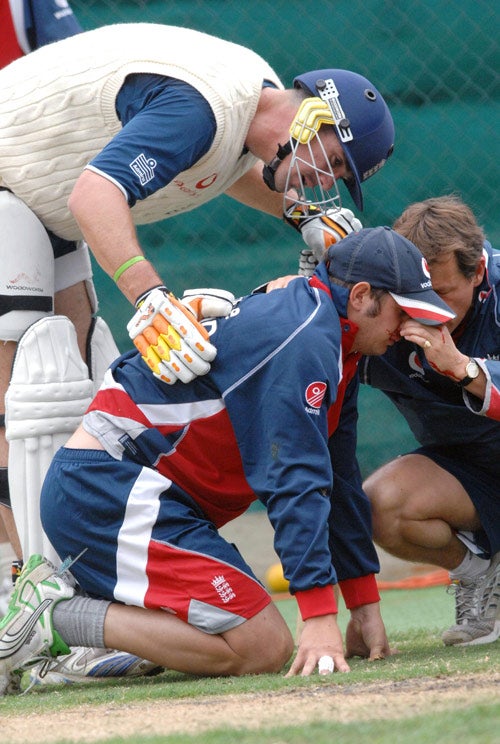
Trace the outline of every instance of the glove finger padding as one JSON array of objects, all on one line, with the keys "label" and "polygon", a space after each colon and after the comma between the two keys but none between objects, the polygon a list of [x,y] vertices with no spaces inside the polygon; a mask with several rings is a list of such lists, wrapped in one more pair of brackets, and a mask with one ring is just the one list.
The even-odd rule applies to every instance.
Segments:
[{"label": "glove finger padding", "polygon": [[305,248],[301,250],[299,257],[299,265],[298,274],[308,278],[312,276],[318,264],[318,262],[312,250]]},{"label": "glove finger padding", "polygon": [[198,320],[209,318],[225,317],[232,311],[235,301],[234,295],[230,292],[225,290],[209,288],[186,289],[180,301],[185,306],[194,313]]},{"label": "glove finger padding", "polygon": [[177,381],[188,382],[197,376],[206,374],[210,369],[210,362],[215,358],[217,350],[208,340],[208,334],[205,328],[199,324],[193,314],[171,294],[166,294],[162,289],[154,289],[145,299],[127,326],[129,336],[156,377],[169,385]]}]

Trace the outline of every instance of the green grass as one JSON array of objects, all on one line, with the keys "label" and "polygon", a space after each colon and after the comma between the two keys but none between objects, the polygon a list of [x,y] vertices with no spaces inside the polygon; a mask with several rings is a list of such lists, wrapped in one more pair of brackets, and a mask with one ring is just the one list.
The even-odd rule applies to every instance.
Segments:
[{"label": "green grass", "polygon": [[[336,742],[340,744],[400,744],[498,744],[500,740],[498,730],[500,706],[493,704],[489,706],[473,706],[465,711],[452,711],[436,715],[429,714],[408,718],[403,721],[380,721],[360,723],[319,722],[300,727],[282,726],[254,731],[243,729],[218,729],[196,735],[183,734],[130,740],[130,744],[197,744],[277,744],[329,744]],[[124,738],[106,739],[106,744],[124,744]],[[57,744],[70,744],[62,741]]]},{"label": "green grass", "polygon": [[[396,633],[425,628],[428,632],[439,634],[454,622],[454,599],[446,591],[446,586],[436,586],[423,589],[401,590],[388,590],[381,592],[381,607],[385,625],[389,637]],[[279,600],[277,605],[290,627],[295,628],[296,606],[294,600]],[[338,620],[343,631],[349,619],[349,613],[345,610],[341,600]]]},{"label": "green grass", "polygon": [[[380,682],[407,685],[408,681],[429,678],[437,680],[452,680],[468,674],[486,674],[500,671],[500,643],[466,648],[445,647],[440,638],[441,631],[453,621],[453,599],[447,595],[444,586],[425,589],[387,591],[382,593],[382,610],[391,645],[400,652],[383,661],[372,663],[359,659],[350,659],[351,673],[324,678],[314,675],[308,678],[285,678],[283,674],[251,676],[240,678],[195,678],[188,675],[167,671],[155,677],[125,681],[113,680],[94,684],[35,688],[23,697],[6,697],[0,701],[0,732],[2,715],[35,716],[39,713],[55,712],[84,705],[123,707],[125,716],[128,705],[201,698],[213,695],[284,693],[303,689],[305,698],[319,689],[331,691],[333,703],[337,692],[350,694],[352,685],[372,685]],[[281,726],[256,731],[219,729],[194,736],[139,737],[106,739],[107,744],[154,744],[158,742],[196,744],[235,744],[293,744],[297,743],[331,744],[333,738],[341,744],[379,743],[434,744],[500,744],[500,705],[498,696],[490,705],[471,705],[461,709],[416,716],[402,720],[340,723],[316,723],[306,726]],[[293,599],[278,601],[278,607],[294,633],[296,620],[296,606]],[[349,615],[344,609],[340,611],[339,622],[344,629]],[[56,744],[66,744],[61,738]]]},{"label": "green grass", "polygon": [[[107,744],[236,744],[310,744],[331,744],[335,742],[344,744],[500,744],[498,729],[500,714],[500,705],[493,704],[472,706],[465,711],[448,711],[438,714],[429,713],[400,720],[372,721],[363,723],[321,722],[300,726],[278,726],[270,728],[260,728],[256,731],[236,728],[220,728],[194,735],[180,734],[130,738],[114,737],[101,740]],[[60,739],[56,744],[74,744],[74,740]]]}]

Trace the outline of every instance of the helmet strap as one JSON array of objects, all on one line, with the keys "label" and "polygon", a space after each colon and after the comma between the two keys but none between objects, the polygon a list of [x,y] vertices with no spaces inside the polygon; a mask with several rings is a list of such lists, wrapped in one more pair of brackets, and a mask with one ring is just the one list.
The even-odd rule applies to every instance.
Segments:
[{"label": "helmet strap", "polygon": [[266,184],[271,190],[276,191],[275,180],[275,174],[278,167],[285,158],[291,153],[292,149],[291,141],[289,141],[283,146],[279,144],[276,156],[269,165],[265,165],[263,169],[263,179]]}]

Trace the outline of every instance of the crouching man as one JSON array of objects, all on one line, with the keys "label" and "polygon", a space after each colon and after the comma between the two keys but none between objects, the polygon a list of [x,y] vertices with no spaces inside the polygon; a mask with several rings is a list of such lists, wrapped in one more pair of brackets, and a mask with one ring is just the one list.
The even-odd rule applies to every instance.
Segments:
[{"label": "crouching man", "polygon": [[[142,339],[141,326],[149,308],[143,306],[131,322],[131,334],[142,353],[128,352],[113,363],[79,427],[52,460],[41,496],[42,524],[59,555],[69,557],[58,571],[39,554],[31,557],[18,580],[5,618],[0,623],[0,684],[5,692],[13,672],[28,665],[34,656],[64,653],[68,645],[106,646],[130,652],[167,668],[200,675],[239,675],[281,671],[294,651],[293,637],[276,606],[235,547],[221,538],[219,528],[245,511],[256,498],[264,504],[275,532],[275,546],[304,622],[297,653],[287,673],[309,675],[320,666],[320,671],[349,671],[348,656],[382,658],[391,653],[382,619],[374,574],[380,569],[371,537],[370,505],[363,491],[355,454],[358,380],[357,363],[362,354],[379,355],[399,340],[401,324],[410,317],[422,323],[422,345],[426,327],[446,323],[454,314],[430,287],[420,253],[412,243],[388,228],[379,227],[352,233],[330,250],[311,278],[300,277],[282,290],[241,298],[227,317],[202,321],[219,352],[208,374],[185,385],[167,385],[150,336]],[[338,623],[334,585],[338,583],[351,616],[346,635],[346,653]],[[174,333],[160,309],[154,324],[160,336]]]}]

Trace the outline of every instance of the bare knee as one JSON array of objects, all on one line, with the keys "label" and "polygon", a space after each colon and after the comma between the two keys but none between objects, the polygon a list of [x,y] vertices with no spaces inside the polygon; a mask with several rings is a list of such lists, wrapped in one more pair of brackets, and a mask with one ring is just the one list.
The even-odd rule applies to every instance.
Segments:
[{"label": "bare knee", "polygon": [[382,547],[390,547],[398,534],[406,499],[405,491],[397,476],[389,470],[389,466],[385,466],[373,473],[364,481],[363,488],[370,501],[372,512],[373,538],[376,543]]},{"label": "bare knee", "polygon": [[225,640],[235,653],[229,662],[230,666],[226,673],[234,675],[273,673],[279,672],[290,658],[294,650],[294,642],[291,632],[277,609],[274,605],[269,605],[263,611],[240,626],[224,634]]},{"label": "bare knee", "polygon": [[252,657],[245,659],[242,667],[235,672],[235,674],[255,674],[276,673],[280,672],[291,657],[294,650],[294,644],[291,632],[287,629],[282,634],[274,635],[273,639],[270,643],[266,643],[263,647],[254,649]]}]

